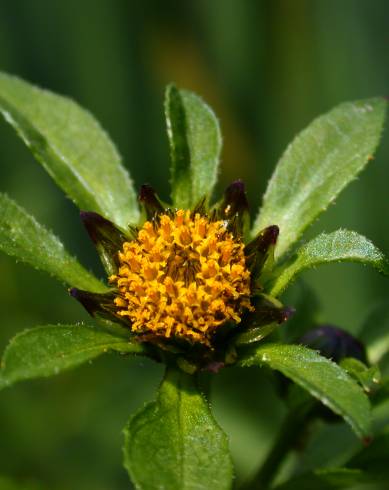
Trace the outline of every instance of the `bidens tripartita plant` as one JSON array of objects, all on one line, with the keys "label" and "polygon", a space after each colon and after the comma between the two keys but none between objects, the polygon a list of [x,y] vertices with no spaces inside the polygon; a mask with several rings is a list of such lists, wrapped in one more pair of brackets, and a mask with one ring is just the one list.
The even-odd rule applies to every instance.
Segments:
[{"label": "bidens tripartita plant", "polygon": [[[277,371],[310,394],[306,400],[318,399],[350,425],[358,437],[367,441],[371,434],[371,406],[357,374],[368,368],[360,361],[350,362],[344,368],[311,348],[277,341],[276,329],[292,315],[293,308],[282,305],[280,295],[304,269],[336,261],[355,261],[370,265],[387,275],[389,267],[384,255],[367,239],[357,233],[341,229],[299,245],[303,232],[373,157],[382,129],[387,102],[379,98],[343,104],[316,120],[288,146],[269,183],[260,211],[251,226],[244,184],[236,179],[219,199],[212,202],[212,193],[217,177],[221,144],[220,126],[212,110],[196,94],[170,86],[166,90],[165,109],[171,156],[171,203],[162,202],[153,188],[143,184],[137,199],[133,185],[112,142],[91,115],[70,100],[32,86],[21,79],[0,74],[0,110],[38,160],[81,210],[81,218],[100,256],[108,277],[102,283],[66,252],[61,242],[4,193],[0,197],[0,249],[50,274],[69,286],[69,291],[97,321],[89,324],[39,326],[16,335],[7,348],[2,361],[0,384],[3,388],[21,380],[56,374],[101,355],[114,352],[146,356],[166,364],[166,372],[155,400],[131,417],[125,429],[124,463],[137,489],[227,489],[233,486],[233,469],[226,436],[215,420],[204,396],[198,389],[197,376],[202,371],[214,373],[229,366],[266,366]],[[276,461],[270,469],[267,460],[266,478],[260,473],[248,487],[268,486],[280,461]]]}]

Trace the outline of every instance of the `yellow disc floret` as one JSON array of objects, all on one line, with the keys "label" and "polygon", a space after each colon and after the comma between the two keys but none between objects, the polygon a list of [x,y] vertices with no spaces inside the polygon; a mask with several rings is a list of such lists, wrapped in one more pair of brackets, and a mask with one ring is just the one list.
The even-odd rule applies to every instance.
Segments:
[{"label": "yellow disc floret", "polygon": [[128,318],[133,332],[147,336],[174,337],[204,344],[210,346],[212,335],[219,326],[230,320],[239,324],[244,309],[253,309],[250,304],[250,273],[245,265],[244,245],[229,232],[224,221],[212,221],[198,213],[194,215],[189,211],[179,210],[174,213],[160,215],[154,222],[146,221],[134,240],[124,243],[122,250],[118,252],[119,268],[117,275],[110,276],[110,282],[117,285],[118,291],[115,303],[119,315]]}]

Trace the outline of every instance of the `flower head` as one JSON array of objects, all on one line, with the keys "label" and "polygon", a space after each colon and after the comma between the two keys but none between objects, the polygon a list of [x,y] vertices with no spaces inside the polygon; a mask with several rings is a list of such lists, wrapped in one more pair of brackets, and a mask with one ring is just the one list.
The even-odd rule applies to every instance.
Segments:
[{"label": "flower head", "polygon": [[262,295],[261,275],[267,263],[271,260],[278,233],[276,225],[266,228],[252,241],[245,246],[244,237],[248,213],[248,207],[243,182],[237,181],[227,188],[223,200],[215,207],[207,210],[204,199],[192,210],[164,208],[151,186],[143,186],[138,197],[144,208],[143,223],[124,232],[118,229],[110,222],[95,213],[82,212],[81,216],[89,234],[96,245],[108,274],[108,280],[113,289],[107,294],[97,294],[72,288],[71,294],[83,304],[90,314],[104,317],[127,326],[129,333],[140,341],[169,350],[173,348],[207,362],[224,360],[232,339],[241,334],[264,325],[281,323],[288,317],[289,311],[278,302]]},{"label": "flower head", "polygon": [[109,282],[116,286],[118,292],[114,301],[119,315],[130,320],[132,332],[147,336],[175,337],[210,345],[213,334],[218,327],[228,321],[240,323],[244,310],[254,310],[250,303],[250,272],[246,265],[243,243],[229,232],[225,221],[219,220],[213,221],[199,213],[194,214],[189,210],[178,210],[159,216],[151,221],[146,221],[133,240],[124,242],[122,248],[118,253],[120,267],[117,273],[110,277]]}]

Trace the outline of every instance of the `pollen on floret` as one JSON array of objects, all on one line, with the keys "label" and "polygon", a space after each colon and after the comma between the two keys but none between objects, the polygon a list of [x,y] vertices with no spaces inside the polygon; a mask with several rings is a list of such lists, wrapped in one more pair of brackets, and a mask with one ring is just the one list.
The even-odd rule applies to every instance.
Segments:
[{"label": "pollen on floret", "polygon": [[243,243],[229,232],[224,221],[214,221],[197,213],[193,215],[191,211],[179,210],[174,213],[163,214],[150,221],[146,221],[133,240],[124,243],[118,254],[119,268],[117,274],[110,277],[110,283],[117,286],[118,292],[114,301],[117,308],[117,314],[127,319],[134,333],[150,337],[178,338],[212,347],[212,338],[217,328],[229,321],[239,323],[245,310],[253,310],[250,301],[250,273],[246,266]]}]

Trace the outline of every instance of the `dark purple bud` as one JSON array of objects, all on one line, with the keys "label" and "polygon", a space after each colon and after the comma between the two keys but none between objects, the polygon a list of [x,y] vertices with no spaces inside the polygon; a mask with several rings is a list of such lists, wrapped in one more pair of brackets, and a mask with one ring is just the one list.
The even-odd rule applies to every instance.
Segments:
[{"label": "dark purple bud", "polygon": [[157,215],[164,212],[164,208],[159,200],[157,195],[152,187],[147,184],[141,186],[138,199],[143,206],[145,210],[147,219],[151,219]]},{"label": "dark purple bud", "polygon": [[225,189],[224,200],[224,208],[222,211],[227,218],[238,213],[238,214],[248,210],[249,207],[246,195],[244,182],[238,179]]},{"label": "dark purple bud", "polygon": [[338,363],[341,360],[346,357],[352,357],[366,363],[366,354],[365,349],[362,343],[346,331],[331,325],[322,325],[309,331],[300,338],[299,343],[311,348],[319,351],[321,355],[330,359]]},{"label": "dark purple bud", "polygon": [[119,322],[128,325],[123,318],[117,315],[117,309],[114,302],[116,295],[114,291],[107,292],[102,294],[89,292],[75,288],[71,288],[69,292],[71,296],[81,303],[86,310],[92,317],[99,316],[115,322]]},{"label": "dark purple bud", "polygon": [[253,280],[254,286],[260,277],[264,269],[270,269],[273,264],[274,258],[274,251],[279,233],[279,229],[277,225],[272,225],[262,230],[258,234],[245,248],[246,263],[251,272]]},{"label": "dark purple bud", "polygon": [[118,267],[118,251],[121,250],[123,244],[127,239],[123,233],[110,221],[106,219],[97,213],[91,212],[81,211],[80,214],[81,219],[91,239],[94,243],[99,254],[103,265],[108,274],[110,275],[116,272]]},{"label": "dark purple bud", "polygon": [[234,234],[240,235],[244,234],[249,226],[249,207],[244,184],[242,180],[237,180],[227,187],[224,194],[224,198],[222,203],[217,210],[218,219],[227,220],[229,223],[229,229]]}]

